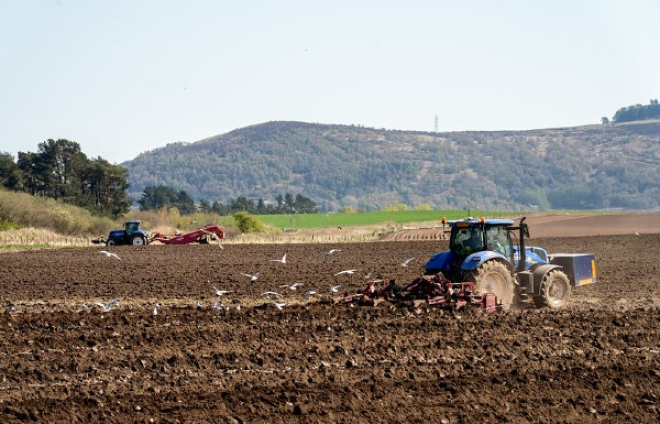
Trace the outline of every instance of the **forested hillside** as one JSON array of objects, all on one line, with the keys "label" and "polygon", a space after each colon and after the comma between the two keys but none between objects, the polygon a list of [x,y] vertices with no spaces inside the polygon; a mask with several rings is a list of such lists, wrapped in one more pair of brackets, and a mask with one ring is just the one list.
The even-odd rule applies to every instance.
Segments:
[{"label": "forested hillside", "polygon": [[370,211],[399,200],[411,207],[428,203],[433,208],[473,208],[497,210],[519,210],[531,204],[541,209],[650,209],[660,207],[660,122],[647,121],[580,127],[517,131],[432,133],[384,130],[352,126],[328,125],[293,122],[271,122],[244,128],[193,143],[176,143],[145,153],[123,164],[129,169],[130,196],[137,200],[145,187],[163,185],[186,191],[196,200],[223,201],[240,196],[270,200],[284,192],[308,196],[324,211],[333,211],[347,205]]}]

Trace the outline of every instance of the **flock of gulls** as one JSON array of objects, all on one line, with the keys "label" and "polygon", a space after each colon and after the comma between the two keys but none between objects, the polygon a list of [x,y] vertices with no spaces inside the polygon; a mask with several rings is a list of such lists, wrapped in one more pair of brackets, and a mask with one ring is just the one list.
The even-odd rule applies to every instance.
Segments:
[{"label": "flock of gulls", "polygon": [[[232,308],[238,311],[242,310],[239,303],[226,304],[220,301],[222,298],[232,293],[232,291],[220,289],[212,285],[212,283],[209,279],[207,282],[212,287],[215,298],[209,309],[216,311],[228,311]],[[113,300],[107,303],[97,302],[90,305],[83,303],[80,308],[84,312],[88,312],[97,307],[104,313],[120,308],[119,300]],[[282,311],[287,304],[277,299],[283,299],[283,295],[275,291],[265,291],[260,295],[265,297],[271,302],[272,306],[278,310]],[[294,283],[292,284],[281,284],[280,289],[292,292],[298,292],[305,283]],[[358,273],[358,269],[347,269],[333,274],[334,277],[345,276],[349,276],[351,284],[353,281],[353,276]],[[325,263],[332,255],[342,251],[341,249],[334,248],[324,251],[321,258],[321,262]],[[248,278],[250,282],[255,282],[259,279],[261,272],[257,271],[252,273],[240,273],[244,276]],[[103,250],[97,252],[106,256],[107,258],[121,261],[121,258],[115,253]],[[303,299],[308,300],[313,296],[319,295],[319,292],[313,289],[309,289],[303,293]],[[329,285],[328,293],[332,295],[339,293],[341,284]],[[271,259],[270,262],[277,262],[283,264],[287,264],[287,252],[279,259]],[[152,315],[158,315],[162,307],[161,303],[155,303],[152,311]],[[412,257],[400,263],[400,267],[407,267],[416,258]],[[200,302],[194,307],[198,310],[204,310],[208,308]],[[372,272],[362,275],[366,281],[371,278]]]}]

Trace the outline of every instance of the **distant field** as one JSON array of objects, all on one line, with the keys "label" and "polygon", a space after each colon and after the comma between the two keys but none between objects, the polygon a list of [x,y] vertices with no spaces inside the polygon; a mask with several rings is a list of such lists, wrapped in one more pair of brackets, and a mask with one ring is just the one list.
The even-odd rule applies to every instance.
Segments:
[{"label": "distant field", "polygon": [[[443,216],[449,219],[458,219],[466,217],[466,211],[458,210],[411,210],[407,211],[387,211],[356,213],[299,214],[293,215],[255,215],[259,220],[268,226],[279,229],[316,229],[328,227],[337,227],[364,226],[390,223],[397,224],[402,224],[414,222],[440,221]],[[504,212],[482,211],[470,211],[472,216],[502,217],[509,215]],[[221,224],[228,224],[232,222],[231,217],[221,217]]]}]

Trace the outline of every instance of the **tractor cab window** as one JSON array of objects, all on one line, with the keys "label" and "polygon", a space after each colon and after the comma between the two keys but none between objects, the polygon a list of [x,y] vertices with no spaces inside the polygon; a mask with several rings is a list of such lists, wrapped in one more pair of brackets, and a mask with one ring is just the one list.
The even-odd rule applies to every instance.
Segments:
[{"label": "tractor cab window", "polygon": [[129,222],[131,223],[126,223],[126,233],[130,234],[138,230],[139,224],[135,222]]},{"label": "tractor cab window", "polygon": [[497,226],[495,227],[490,227],[486,229],[487,249],[489,250],[496,251],[504,255],[507,255],[507,249],[510,245],[509,234],[505,227]]},{"label": "tractor cab window", "polygon": [[483,232],[481,228],[453,228],[452,235],[450,242],[450,249],[461,254],[469,254],[483,250]]}]

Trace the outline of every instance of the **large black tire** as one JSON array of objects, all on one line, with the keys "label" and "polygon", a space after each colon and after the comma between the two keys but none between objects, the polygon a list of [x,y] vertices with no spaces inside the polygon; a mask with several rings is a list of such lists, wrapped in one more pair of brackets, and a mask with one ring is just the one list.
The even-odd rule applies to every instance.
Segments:
[{"label": "large black tire", "polygon": [[113,240],[109,239],[110,240],[107,240],[105,244],[107,245],[105,246],[115,246],[116,244],[117,243]]},{"label": "large black tire", "polygon": [[131,239],[131,244],[134,246],[142,246],[146,244],[146,241],[144,237],[140,235],[134,235]]},{"label": "large black tire", "polygon": [[491,261],[483,264],[474,275],[474,280],[477,291],[482,294],[489,293],[494,293],[497,299],[497,303],[502,305],[502,309],[508,309],[513,305],[515,293],[515,288],[513,276],[502,262]]},{"label": "large black tire", "polygon": [[539,295],[534,297],[535,304],[540,307],[547,307],[553,309],[561,308],[569,302],[571,295],[571,289],[569,279],[565,273],[559,270],[553,270],[546,274],[541,282],[540,293]]}]

